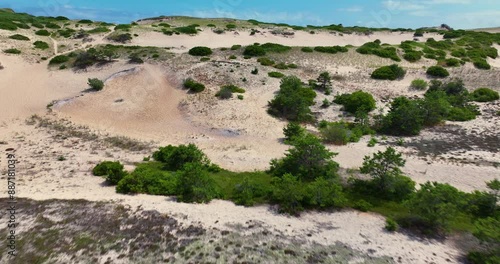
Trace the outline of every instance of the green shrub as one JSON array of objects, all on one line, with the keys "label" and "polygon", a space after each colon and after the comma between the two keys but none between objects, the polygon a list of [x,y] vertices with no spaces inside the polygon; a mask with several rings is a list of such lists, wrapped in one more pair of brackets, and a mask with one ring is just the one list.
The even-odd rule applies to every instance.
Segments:
[{"label": "green shrub", "polygon": [[268,75],[269,77],[276,78],[282,78],[286,76],[282,73],[278,72],[269,72]]},{"label": "green shrub", "polygon": [[17,25],[9,21],[0,21],[0,29],[6,30],[13,31],[17,30]]},{"label": "green shrub", "polygon": [[50,36],[50,32],[46,30],[39,30],[35,32],[36,35],[43,36]]},{"label": "green shrub", "polygon": [[107,37],[109,40],[120,43],[125,43],[131,41],[133,38],[131,34],[129,33],[125,33],[121,34],[113,34]]},{"label": "green shrub", "polygon": [[177,174],[178,179],[176,188],[177,200],[181,202],[192,203],[207,203],[220,196],[215,181],[210,176],[203,165],[197,162],[195,163],[187,163],[183,165],[181,170]]},{"label": "green shrub", "polygon": [[366,43],[357,49],[356,50],[358,53],[363,54],[371,54],[384,58],[389,58],[395,61],[401,61],[401,60],[397,54],[397,49],[393,47],[384,47],[380,45],[380,40],[375,40],[377,41]]},{"label": "green shrub", "polygon": [[266,55],[266,50],[262,47],[259,45],[253,45],[245,47],[245,49],[243,53],[243,55],[248,56],[257,57]]},{"label": "green shrub", "polygon": [[390,106],[390,110],[387,115],[383,116],[379,125],[379,130],[384,133],[392,135],[403,136],[407,136],[418,135],[423,127],[424,123],[424,114],[418,102],[409,99],[405,97],[399,97],[394,99]]},{"label": "green shrub", "polygon": [[210,58],[208,57],[204,57],[200,58],[200,60],[201,62],[205,62],[210,61]]},{"label": "green shrub", "polygon": [[426,72],[429,76],[440,78],[448,77],[450,75],[448,71],[444,68],[440,66],[432,66],[428,68]]},{"label": "green shrub", "polygon": [[279,63],[274,65],[274,68],[279,69],[284,69],[282,70],[288,69],[288,67],[285,63],[281,62]]},{"label": "green shrub", "polygon": [[221,87],[221,89],[217,92],[215,96],[219,98],[220,99],[228,99],[232,98],[233,94],[233,92],[230,88],[226,87]]},{"label": "green shrub", "polygon": [[104,82],[96,78],[89,78],[88,80],[88,84],[92,90],[96,91],[100,91],[101,90],[104,88]]},{"label": "green shrub", "polygon": [[291,144],[297,138],[303,137],[305,135],[306,131],[299,123],[295,122],[289,122],[285,128],[284,126],[283,132],[285,136],[285,138],[284,142],[287,144]]},{"label": "green shrub", "polygon": [[41,41],[36,41],[32,44],[34,44],[35,48],[39,49],[44,50],[49,48],[49,44],[45,42]]},{"label": "green shrub", "polygon": [[9,49],[4,50],[5,53],[12,54],[21,54],[21,51],[17,49],[13,48]]},{"label": "green shrub", "polygon": [[193,144],[183,145],[175,146],[169,145],[165,147],[160,147],[159,150],[153,153],[153,158],[157,161],[164,163],[164,169],[171,171],[176,171],[181,169],[185,164],[189,163],[193,163],[200,164],[206,168],[210,168],[212,165],[208,158],[197,146]]},{"label": "green shrub", "polygon": [[131,174],[127,175],[119,181],[116,190],[118,193],[129,194],[133,194],[144,193],[152,195],[175,195],[175,191],[177,184],[177,180],[175,176],[170,173],[162,171],[154,170],[150,168],[143,166],[139,165]]},{"label": "green shrub", "polygon": [[120,180],[124,177],[125,177],[126,173],[123,166],[120,162],[104,161],[95,166],[92,171],[93,175],[98,176],[105,176],[108,183],[112,185],[117,185]]},{"label": "green shrub", "polygon": [[69,61],[70,58],[68,56],[64,55],[59,55],[57,56],[56,56],[49,61],[49,65],[59,64],[64,63],[68,61]]},{"label": "green shrub", "polygon": [[259,62],[261,65],[266,66],[272,66],[276,63],[274,61],[266,57],[261,57],[263,58],[260,58],[256,61]]},{"label": "green shrub", "polygon": [[322,177],[329,179],[337,177],[337,172],[339,165],[331,159],[337,154],[335,154],[328,150],[321,142],[318,138],[311,134],[307,133],[302,137],[296,137],[292,143],[292,148],[290,148],[282,159],[273,159],[271,162],[270,173],[275,176],[280,177],[285,174],[289,173],[297,176],[300,180],[309,181],[313,181],[317,178]]},{"label": "green shrub", "polygon": [[301,48],[302,53],[303,52],[310,53],[314,52],[314,50],[312,48],[308,47],[305,47]]},{"label": "green shrub", "polygon": [[251,74],[256,75],[258,74],[259,70],[256,68],[254,68],[251,72]]},{"label": "green shrub", "polygon": [[348,52],[348,49],[346,47],[338,46],[317,46],[319,47],[315,47],[314,50],[315,51],[323,53],[327,53],[334,54],[341,52],[343,53]]},{"label": "green shrub", "polygon": [[457,67],[461,65],[461,64],[460,60],[459,60],[455,58],[449,58],[445,60],[445,65],[448,67]]},{"label": "green shrub", "polygon": [[427,183],[421,185],[421,187],[406,203],[407,208],[409,208],[411,213],[423,220],[433,228],[448,228],[450,221],[458,216],[459,209],[466,200],[463,193],[448,184],[444,184],[427,182]]},{"label": "green shrub", "polygon": [[390,232],[393,232],[398,230],[398,226],[397,222],[389,218],[387,218],[386,221],[385,229]]},{"label": "green shrub", "polygon": [[207,27],[215,28],[217,26],[214,24],[207,24]]},{"label": "green shrub", "polygon": [[27,37],[19,34],[16,34],[14,35],[9,36],[10,39],[12,39],[24,41],[28,41],[31,39]]},{"label": "green shrub", "polygon": [[326,179],[321,177],[316,179],[312,182],[307,185],[306,188],[305,200],[308,205],[315,208],[341,208],[346,206],[347,200],[344,195],[342,191],[342,187],[336,179]]},{"label": "green shrub", "polygon": [[231,48],[231,50],[238,50],[243,46],[239,45],[233,45]]},{"label": "green shrub", "polygon": [[92,20],[84,19],[83,20],[79,20],[78,23],[81,24],[91,24],[94,22]]},{"label": "green shrub", "polygon": [[192,93],[197,93],[201,92],[205,90],[205,86],[202,84],[195,81],[191,78],[187,78],[183,83],[184,88],[189,89],[189,91],[194,92]]},{"label": "green shrub", "polygon": [[266,43],[259,46],[262,48],[267,52],[276,53],[283,53],[288,51],[291,50],[291,47],[279,44],[273,43]]},{"label": "green shrub", "polygon": [[208,56],[212,54],[213,53],[211,49],[207,47],[198,46],[196,47],[192,47],[194,48],[190,49],[188,53],[193,56]]},{"label": "green shrub", "polygon": [[328,122],[322,121],[319,128],[320,133],[322,138],[325,142],[337,145],[344,145],[350,142],[358,142],[362,136],[374,133],[367,125],[358,124],[354,123],[348,123],[343,121],[335,122]]},{"label": "green shrub", "polygon": [[195,35],[199,32],[198,31],[195,26],[187,26],[183,27],[179,27],[175,28],[175,31],[179,33],[191,35]]},{"label": "green shrub", "polygon": [[264,191],[261,185],[251,182],[247,176],[241,183],[235,185],[232,199],[237,205],[252,206],[256,203],[256,199],[265,195]]},{"label": "green shrub", "polygon": [[373,207],[374,206],[370,203],[362,199],[361,199],[357,201],[356,202],[353,207],[353,208],[363,212],[366,212],[372,209]]},{"label": "green shrub", "polygon": [[402,57],[406,60],[410,62],[414,62],[419,61],[422,57],[423,53],[420,51],[408,51],[410,52],[405,52],[404,56]]},{"label": "green shrub", "polygon": [[92,34],[106,33],[112,31],[109,28],[105,27],[97,27],[91,30],[87,31],[87,33]]},{"label": "green shrub", "polygon": [[127,31],[131,29],[132,26],[129,24],[120,24],[116,26],[115,26],[114,30],[123,30]]},{"label": "green shrub", "polygon": [[270,101],[268,105],[269,106],[268,113],[274,116],[284,118],[290,121],[297,121],[299,122],[312,121],[313,119],[312,113],[309,107],[314,104],[314,98],[316,97],[316,93],[310,88],[303,86],[301,80],[293,75],[282,79],[280,89],[273,100]]},{"label": "green shrub", "polygon": [[271,200],[275,203],[279,205],[279,212],[288,214],[293,215],[298,215],[304,209],[303,207],[305,192],[299,179],[291,174],[286,173],[281,177],[274,177],[272,183],[273,187],[272,191]]},{"label": "green shrub", "polygon": [[384,80],[394,80],[403,78],[405,76],[406,72],[404,69],[395,64],[393,64],[389,66],[384,66],[377,69],[371,74],[371,78],[375,79]]},{"label": "green shrub", "polygon": [[422,91],[427,89],[428,85],[427,81],[426,81],[422,79],[416,79],[412,81],[410,87],[412,89]]},{"label": "green shrub", "polygon": [[226,27],[228,29],[234,29],[238,27],[234,24],[227,24]]},{"label": "green shrub", "polygon": [[460,121],[460,122],[472,120],[476,118],[476,117],[479,113],[477,109],[473,106],[469,106],[467,107],[452,107],[448,115],[447,120],[454,121]]},{"label": "green shrub", "polygon": [[473,61],[474,66],[478,69],[489,70],[491,69],[491,66],[486,60],[482,59],[477,59]]},{"label": "green shrub", "polygon": [[490,89],[488,88],[479,88],[475,90],[470,94],[470,98],[472,101],[481,102],[488,102],[497,100],[500,98],[498,92]]},{"label": "green shrub", "polygon": [[371,94],[366,92],[361,91],[357,91],[351,94],[345,94],[335,97],[334,103],[340,104],[344,106],[344,110],[353,114],[354,114],[360,111],[368,113],[376,108],[376,104],[375,100]]}]

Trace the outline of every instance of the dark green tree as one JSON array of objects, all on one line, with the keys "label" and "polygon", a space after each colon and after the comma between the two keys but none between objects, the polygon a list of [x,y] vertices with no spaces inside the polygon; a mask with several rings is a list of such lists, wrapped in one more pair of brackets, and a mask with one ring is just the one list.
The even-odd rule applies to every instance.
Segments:
[{"label": "dark green tree", "polygon": [[303,87],[301,80],[294,76],[283,77],[281,82],[280,89],[274,99],[268,103],[269,107],[268,111],[271,115],[284,118],[290,121],[302,122],[311,121],[314,119],[311,111],[309,107],[314,104],[314,98],[316,97],[316,93],[312,89],[307,87]]},{"label": "dark green tree", "polygon": [[289,122],[286,127],[283,128],[283,132],[285,136],[285,141],[283,141],[287,144],[291,144],[296,138],[299,138],[305,135],[306,131],[304,127],[302,127],[299,123],[295,122]]},{"label": "dark green tree", "polygon": [[219,196],[216,183],[210,176],[203,165],[199,163],[186,163],[181,170],[177,172],[177,177],[178,177],[176,190],[177,196],[178,201],[182,202],[193,203],[206,203],[211,201]]},{"label": "dark green tree", "polygon": [[298,177],[291,175],[293,174],[286,173],[281,177],[277,177],[273,178],[272,183],[273,188],[271,197],[273,202],[279,205],[279,211],[283,213],[294,215],[298,215],[304,209],[303,207],[305,192],[302,184]]},{"label": "dark green tree", "polygon": [[316,85],[317,89],[324,92],[329,91],[331,91],[332,87],[331,80],[332,79],[329,73],[330,72],[322,72],[317,79]]},{"label": "dark green tree", "polygon": [[293,141],[293,147],[289,149],[284,158],[280,159],[275,159],[271,161],[270,173],[275,176],[280,177],[286,173],[289,173],[295,175],[300,179],[306,181],[315,179],[319,177],[331,178],[337,176],[337,172],[339,165],[331,159],[337,154],[329,151],[321,142],[318,138],[311,134],[306,133],[303,137],[297,138]]}]

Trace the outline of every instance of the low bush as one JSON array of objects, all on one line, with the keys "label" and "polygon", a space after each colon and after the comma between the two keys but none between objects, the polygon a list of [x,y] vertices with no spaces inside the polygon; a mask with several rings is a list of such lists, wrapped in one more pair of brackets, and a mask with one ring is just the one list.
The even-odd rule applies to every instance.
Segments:
[{"label": "low bush", "polygon": [[231,48],[231,50],[238,50],[243,46],[239,45],[233,45]]},{"label": "low bush", "polygon": [[248,56],[257,57],[266,55],[266,50],[262,47],[259,45],[253,45],[245,47],[245,49],[243,53],[243,55]]},{"label": "low bush", "polygon": [[498,92],[488,88],[479,88],[475,90],[469,95],[471,100],[473,101],[480,102],[488,102],[497,100],[500,98]]},{"label": "low bush", "polygon": [[311,53],[315,51],[311,48],[309,47],[304,47],[300,49],[302,50],[300,51],[307,53]]},{"label": "low bush", "polygon": [[422,79],[416,79],[412,81],[410,87],[412,89],[422,91],[427,89],[428,85],[427,81],[426,81]]},{"label": "low bush", "polygon": [[20,50],[13,48],[9,49],[4,50],[4,53],[11,54],[21,54],[22,52]]},{"label": "low bush", "polygon": [[316,93],[310,87],[304,87],[300,79],[294,76],[288,76],[281,79],[280,89],[273,99],[268,104],[269,108],[268,113],[274,116],[284,118],[290,121],[296,121],[301,122],[312,121],[313,117],[310,108],[314,103],[314,98],[316,97]]},{"label": "low bush", "polygon": [[389,218],[387,218],[386,221],[385,229],[390,232],[394,232],[398,230],[398,226],[397,222]]},{"label": "low bush", "polygon": [[49,61],[49,65],[59,64],[64,63],[68,61],[69,61],[70,58],[68,56],[64,55],[59,55],[57,56],[56,56]]},{"label": "low bush", "polygon": [[88,84],[92,90],[96,91],[100,91],[101,90],[104,88],[104,82],[96,78],[89,78],[88,80]]},{"label": "low bush", "polygon": [[403,78],[405,76],[406,72],[405,70],[396,64],[393,64],[389,66],[384,66],[377,69],[371,74],[371,78],[375,79],[384,80],[394,80]]},{"label": "low bush", "polygon": [[258,61],[261,65],[266,66],[273,66],[275,63],[276,62],[266,57],[262,57],[258,59],[257,58],[257,63]]},{"label": "low bush", "polygon": [[115,34],[108,36],[108,39],[115,42],[121,43],[125,43],[131,41],[133,37],[132,36],[130,33],[124,33],[122,34]]},{"label": "low bush", "polygon": [[197,93],[201,92],[205,90],[205,86],[202,84],[195,81],[191,78],[187,78],[183,83],[184,88],[189,89],[189,91],[194,92],[192,93]]},{"label": "low bush", "polygon": [[491,66],[486,60],[482,59],[475,59],[473,63],[476,68],[479,69],[486,70],[490,70],[491,68]]},{"label": "low bush", "polygon": [[19,34],[14,34],[16,35],[12,35],[8,37],[11,39],[24,41],[28,41],[31,39],[27,37]]},{"label": "low bush", "polygon": [[364,112],[368,113],[376,108],[376,104],[375,100],[371,94],[366,92],[361,91],[357,91],[351,94],[344,94],[335,97],[334,102],[340,104],[344,106],[344,110],[353,114],[360,112]]},{"label": "low bush", "polygon": [[227,24],[226,27],[228,29],[234,29],[238,27],[234,24]]},{"label": "low bush", "polygon": [[124,170],[123,166],[120,162],[104,161],[95,166],[92,171],[93,175],[98,176],[105,176],[107,182],[112,185],[117,185],[119,181],[123,179],[126,175],[127,174]]},{"label": "low bush", "polygon": [[461,65],[461,64],[460,60],[459,60],[455,58],[449,58],[444,61],[444,62],[447,67],[457,67]]},{"label": "low bush", "polygon": [[342,121],[338,122],[323,122],[320,126],[319,130],[321,135],[322,140],[327,143],[338,145],[344,145],[350,142],[357,142],[365,135],[371,134],[374,132],[367,126],[354,123],[350,123]]},{"label": "low bush", "polygon": [[179,27],[175,28],[175,31],[182,34],[192,35],[196,35],[198,32],[197,28],[192,25],[192,26]]},{"label": "low bush", "polygon": [[251,74],[256,75],[260,72],[259,71],[257,68],[254,68],[251,72]]},{"label": "low bush", "polygon": [[323,53],[327,53],[334,54],[341,52],[343,53],[348,52],[348,49],[346,47],[338,46],[317,46],[319,47],[315,47],[314,50],[315,51]]},{"label": "low bush", "polygon": [[203,165],[199,163],[185,163],[180,171],[177,172],[177,184],[176,188],[177,200],[181,202],[194,203],[207,203],[216,198],[220,197],[219,191],[215,182],[210,176]]},{"label": "low bush", "polygon": [[120,24],[116,26],[115,26],[114,30],[122,30],[126,31],[130,30],[132,26],[129,24]]},{"label": "low bush", "polygon": [[165,170],[174,171],[180,170],[186,163],[200,164],[207,169],[211,169],[213,165],[208,158],[197,146],[193,144],[183,145],[175,146],[169,145],[165,147],[160,147],[159,150],[154,152],[152,157],[157,161],[162,162]]},{"label": "low bush", "polygon": [[284,133],[285,137],[284,143],[289,144],[293,143],[296,139],[304,136],[306,132],[305,128],[300,125],[299,123],[295,122],[291,122],[287,124],[287,125],[283,130],[283,135]]},{"label": "low bush", "polygon": [[36,35],[43,36],[50,36],[50,32],[46,30],[39,30],[35,32]]},{"label": "low bush", "polygon": [[414,62],[419,61],[422,57],[423,53],[420,51],[408,51],[410,52],[405,52],[404,56],[402,57],[406,60],[410,62]]},{"label": "low bush", "polygon": [[449,76],[450,75],[448,71],[444,68],[440,66],[432,66],[428,68],[426,72],[429,76],[439,78],[444,78]]},{"label": "low bush", "polygon": [[49,44],[43,41],[36,41],[32,44],[34,44],[35,48],[39,49],[44,50],[49,48]]},{"label": "low bush", "polygon": [[216,93],[216,97],[220,98],[221,99],[227,99],[232,98],[232,94],[235,93],[245,93],[245,90],[242,88],[238,87],[234,85],[224,85],[226,86],[222,86],[220,90]]},{"label": "low bush", "polygon": [[188,53],[193,56],[208,56],[212,54],[213,53],[211,49],[207,47],[198,46],[196,47],[192,47],[194,48],[190,49]]},{"label": "low bush", "polygon": [[282,73],[278,72],[269,72],[268,75],[269,77],[276,78],[282,78],[286,76]]},{"label": "low bush", "polygon": [[175,195],[175,192],[177,184],[177,178],[171,173],[162,171],[154,170],[145,166],[139,165],[132,173],[127,175],[120,180],[117,185],[116,190],[118,193],[129,194],[135,194],[144,193],[152,195]]}]

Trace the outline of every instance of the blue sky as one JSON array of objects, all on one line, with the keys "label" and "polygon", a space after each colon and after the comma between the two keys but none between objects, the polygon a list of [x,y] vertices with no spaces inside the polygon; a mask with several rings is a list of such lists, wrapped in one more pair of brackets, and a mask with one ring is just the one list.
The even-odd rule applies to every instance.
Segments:
[{"label": "blue sky", "polygon": [[132,1],[122,0],[4,0],[0,2],[0,7],[8,7],[20,12],[26,12],[37,15],[54,16],[61,15],[73,18],[85,18],[110,22],[127,23],[140,18],[162,15],[184,15],[202,17],[227,17],[245,19],[255,19],[268,22],[280,22],[298,25],[316,25],[341,24],[350,26],[391,27],[416,28],[426,26],[433,26],[446,23],[455,28],[500,27],[500,0],[410,0],[406,1],[388,0],[308,0],[202,0],[136,0]]}]

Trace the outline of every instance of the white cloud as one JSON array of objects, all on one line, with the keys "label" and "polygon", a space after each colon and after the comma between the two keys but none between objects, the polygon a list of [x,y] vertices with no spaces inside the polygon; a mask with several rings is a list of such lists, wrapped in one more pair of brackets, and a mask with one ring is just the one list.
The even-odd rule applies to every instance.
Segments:
[{"label": "white cloud", "polygon": [[383,6],[388,9],[391,10],[405,11],[416,10],[421,10],[426,8],[425,6],[420,4],[409,2],[397,1],[391,0],[387,0],[382,2]]}]

